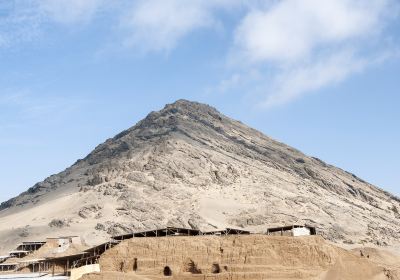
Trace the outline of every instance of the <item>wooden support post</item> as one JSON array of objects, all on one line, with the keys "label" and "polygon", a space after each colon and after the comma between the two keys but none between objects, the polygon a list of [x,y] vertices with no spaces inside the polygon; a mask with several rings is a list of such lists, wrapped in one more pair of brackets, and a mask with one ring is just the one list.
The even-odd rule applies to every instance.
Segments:
[{"label": "wooden support post", "polygon": [[67,259],[66,272],[66,276],[68,276],[69,266],[69,259]]}]

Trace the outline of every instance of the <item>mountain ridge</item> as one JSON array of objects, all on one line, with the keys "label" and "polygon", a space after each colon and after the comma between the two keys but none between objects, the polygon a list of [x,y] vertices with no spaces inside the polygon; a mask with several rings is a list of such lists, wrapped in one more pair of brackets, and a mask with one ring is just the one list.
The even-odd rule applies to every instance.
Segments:
[{"label": "mountain ridge", "polygon": [[[178,100],[159,111],[153,112],[135,125],[100,144],[88,155],[60,173],[50,176],[18,196],[0,205],[0,222],[10,221],[14,218],[21,219],[12,231],[4,226],[0,227],[0,236],[12,242],[22,239],[21,232],[28,237],[40,237],[47,231],[76,234],[83,233],[83,238],[89,243],[106,239],[110,235],[129,231],[169,225],[193,227],[206,229],[227,226],[245,227],[255,230],[263,230],[266,226],[290,223],[309,223],[317,226],[325,237],[335,242],[391,244],[399,238],[400,199],[393,195],[366,182],[353,174],[328,164],[315,157],[310,157],[247,126],[220,113],[211,106],[185,100]],[[55,201],[65,205],[65,209],[51,208]],[[9,238],[11,232],[18,238]]]}]

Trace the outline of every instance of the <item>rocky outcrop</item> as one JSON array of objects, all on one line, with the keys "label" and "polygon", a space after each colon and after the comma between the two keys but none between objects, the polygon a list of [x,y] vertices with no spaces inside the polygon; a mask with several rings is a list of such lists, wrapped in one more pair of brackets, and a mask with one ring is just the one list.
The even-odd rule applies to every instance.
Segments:
[{"label": "rocky outcrop", "polygon": [[[86,157],[59,174],[54,175],[0,206],[0,241],[0,248],[21,241],[16,230],[29,226],[29,238],[42,238],[48,235],[49,225],[52,225],[52,235],[61,234],[83,235],[88,244],[100,243],[113,234],[170,226],[198,228],[208,230],[223,227],[244,227],[256,231],[263,231],[269,226],[278,226],[295,223],[315,225],[324,237],[335,242],[360,244],[373,243],[384,246],[398,242],[400,236],[399,199],[351,174],[272,139],[238,121],[226,117],[210,106],[194,102],[180,100],[159,111],[150,113],[144,120],[100,145]],[[59,226],[51,220],[68,221],[68,226]]]}]

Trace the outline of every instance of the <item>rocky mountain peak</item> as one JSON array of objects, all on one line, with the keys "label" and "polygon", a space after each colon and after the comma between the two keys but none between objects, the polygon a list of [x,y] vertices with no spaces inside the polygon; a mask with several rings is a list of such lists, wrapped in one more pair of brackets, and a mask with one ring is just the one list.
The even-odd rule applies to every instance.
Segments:
[{"label": "rocky mountain peak", "polygon": [[99,162],[99,155],[101,160],[106,157],[111,158],[118,157],[121,153],[125,153],[140,146],[152,143],[156,145],[167,138],[173,138],[192,137],[192,140],[201,132],[210,137],[211,132],[220,133],[224,128],[228,130],[227,124],[232,124],[232,120],[226,117],[214,108],[208,105],[182,99],[167,105],[159,111],[152,112],[134,126],[120,133],[99,146],[90,154],[85,159],[92,163]]},{"label": "rocky mountain peak", "polygon": [[[61,234],[80,235],[90,241],[104,241],[111,235],[132,231],[170,226],[199,228],[205,230],[223,227],[241,227],[260,232],[269,226],[306,223],[316,226],[325,237],[335,242],[389,244],[400,239],[400,200],[393,196],[347,172],[302,153],[220,113],[211,106],[185,100],[178,100],[159,111],[151,113],[135,125],[101,144],[85,158],[62,172],[52,176],[37,184],[26,192],[0,206],[0,240],[19,242],[19,233],[34,239],[46,236],[46,229]],[[8,228],[9,223],[15,225],[12,230]],[[15,241],[10,241],[10,236],[16,236]]]},{"label": "rocky mountain peak", "polygon": [[167,126],[177,126],[179,121],[179,120],[190,121],[197,121],[201,123],[206,122],[210,122],[221,121],[225,117],[214,108],[208,105],[196,102],[181,99],[171,104],[167,104],[162,110],[158,111],[152,112],[144,119],[135,126],[131,130],[138,128],[142,129],[161,128]]},{"label": "rocky mountain peak", "polygon": [[162,111],[173,113],[180,113],[184,115],[190,115],[195,114],[204,115],[208,115],[215,116],[220,115],[222,114],[215,109],[215,108],[203,103],[196,102],[183,99],[180,99],[171,104],[167,104]]}]

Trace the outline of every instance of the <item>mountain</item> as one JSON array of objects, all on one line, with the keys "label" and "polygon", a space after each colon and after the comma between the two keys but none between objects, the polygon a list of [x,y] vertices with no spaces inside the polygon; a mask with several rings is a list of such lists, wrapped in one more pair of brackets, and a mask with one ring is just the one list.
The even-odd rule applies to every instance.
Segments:
[{"label": "mountain", "polygon": [[57,175],[53,175],[0,206],[0,250],[10,248],[22,240],[36,240],[59,235],[80,235],[88,245],[97,244],[112,235],[133,231],[168,226],[199,228],[203,230],[225,227],[242,227],[260,232],[270,226],[305,223],[316,226],[321,234],[328,239],[340,243],[374,243],[378,245],[394,244],[400,237],[400,199],[366,182],[352,174],[325,163],[317,158],[310,157],[239,122],[226,117],[210,106],[184,100],[180,100],[157,112],[152,112],[143,120],[100,145],[86,157]]}]

